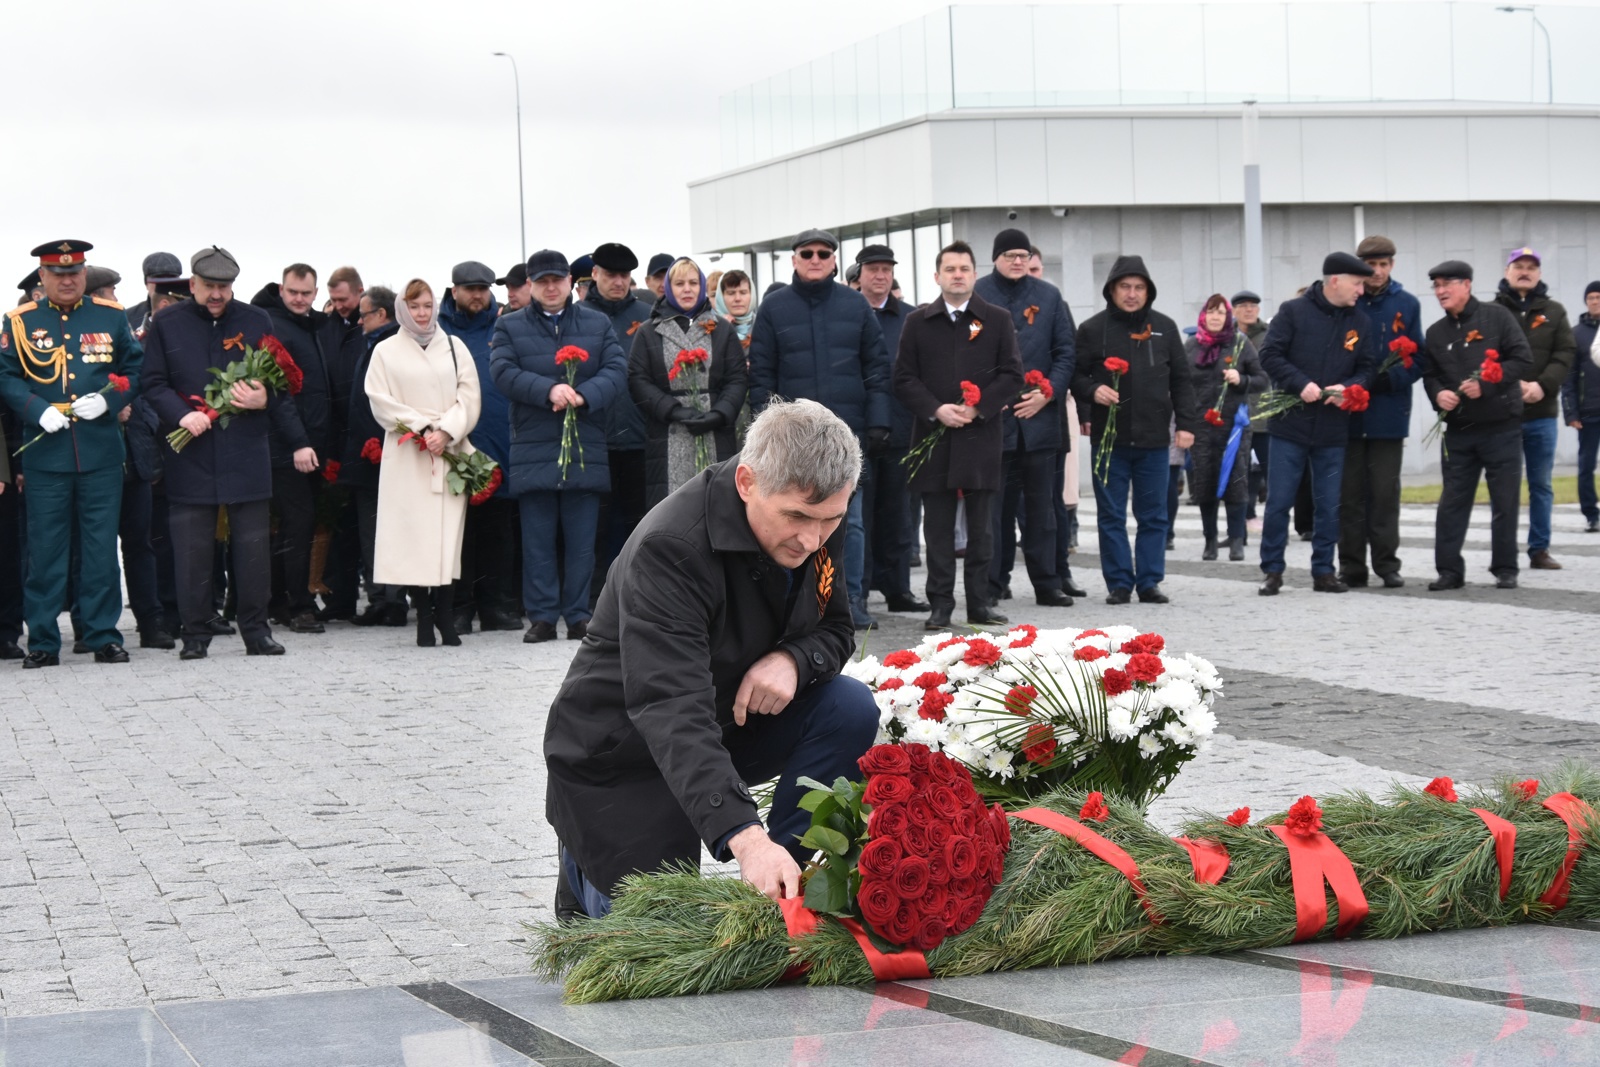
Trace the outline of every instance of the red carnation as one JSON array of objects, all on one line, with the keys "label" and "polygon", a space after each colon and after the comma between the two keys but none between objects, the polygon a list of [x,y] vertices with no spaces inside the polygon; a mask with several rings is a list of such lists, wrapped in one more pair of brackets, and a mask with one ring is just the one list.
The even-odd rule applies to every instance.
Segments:
[{"label": "red carnation", "polygon": [[380,463],[382,458],[382,447],[381,440],[376,437],[371,437],[364,443],[360,452],[360,457],[375,465]]},{"label": "red carnation", "polygon": [[1104,822],[1109,815],[1109,809],[1100,790],[1089,793],[1084,804],[1080,809],[1079,818],[1086,821]]},{"label": "red carnation", "polygon": [[1015,637],[1008,646],[1012,649],[1030,647],[1037,639],[1037,628],[1031,625],[1025,624],[1013,628],[1013,634],[1020,631],[1021,636]]},{"label": "red carnation", "polygon": [[915,900],[923,894],[930,884],[928,862],[921,857],[911,856],[902,860],[891,879],[891,884],[895,892],[904,900]]},{"label": "red carnation", "polygon": [[1370,394],[1366,388],[1358,384],[1348,385],[1343,391],[1339,406],[1343,410],[1354,413],[1365,411],[1370,405]]},{"label": "red carnation", "polygon": [[878,686],[878,691],[889,691],[901,688],[905,685],[903,679],[897,678],[891,678],[886,680]]},{"label": "red carnation", "polygon": [[1227,817],[1227,824],[1237,827],[1242,827],[1248,824],[1250,819],[1250,808],[1246,806],[1237,809]]},{"label": "red carnation", "polygon": [[888,837],[878,837],[871,840],[863,849],[858,861],[858,865],[863,879],[891,877],[903,857],[902,846],[895,840]]},{"label": "red carnation", "polygon": [[905,649],[890,653],[883,658],[882,662],[884,666],[896,669],[904,669],[914,665],[921,661],[920,655],[911,650]]},{"label": "red carnation", "polygon": [[966,643],[969,639],[964,636],[952,636],[939,643],[936,647],[936,651],[941,651],[952,646]]},{"label": "red carnation", "polygon": [[1057,742],[1050,724],[1037,722],[1030,725],[1024,739],[1023,754],[1028,761],[1037,764],[1047,764],[1054,756],[1057,746]]},{"label": "red carnation", "polygon": [[1081,632],[1076,636],[1075,641],[1080,641],[1090,637],[1110,637],[1105,631],[1097,629],[1089,629]]},{"label": "red carnation", "polygon": [[890,923],[902,902],[886,879],[864,878],[858,895],[857,902],[863,918],[875,928],[882,932],[886,924]]},{"label": "red carnation", "polygon": [[910,774],[911,764],[909,754],[900,746],[888,744],[880,744],[872,747],[857,761],[859,769],[866,775],[886,774],[897,775]]},{"label": "red carnation", "polygon": [[1293,833],[1299,836],[1310,836],[1320,830],[1323,813],[1312,796],[1303,796],[1292,805],[1287,814],[1284,825]]},{"label": "red carnation", "polygon": [[1144,633],[1136,636],[1124,642],[1120,648],[1121,652],[1131,655],[1140,653],[1159,654],[1164,650],[1165,644],[1164,639],[1161,635],[1154,633]]},{"label": "red carnation", "polygon": [[894,804],[886,804],[874,807],[868,821],[868,832],[871,837],[898,837],[904,833],[909,825],[909,818],[907,810],[904,805]]},{"label": "red carnation", "polygon": [[1224,420],[1220,412],[1215,408],[1210,408],[1205,412],[1204,417],[1206,422],[1216,427],[1220,427],[1224,426]]},{"label": "red carnation", "polygon": [[1481,380],[1487,383],[1500,383],[1503,379],[1503,368],[1498,362],[1486,359],[1481,366],[1478,373]]},{"label": "red carnation", "polygon": [[1025,376],[1025,385],[1040,392],[1047,400],[1053,398],[1053,387],[1042,371],[1036,369],[1028,371]]},{"label": "red carnation", "polygon": [[1092,662],[1099,659],[1108,657],[1109,653],[1095,646],[1085,646],[1075,650],[1073,654],[1074,659],[1081,662]]},{"label": "red carnation", "polygon": [[1454,788],[1452,778],[1442,776],[1433,778],[1424,788],[1424,792],[1451,803],[1457,802],[1458,796]]},{"label": "red carnation", "polygon": [[1120,357],[1109,357],[1104,362],[1105,369],[1110,373],[1116,375],[1126,373],[1129,368],[1128,362]]},{"label": "red carnation", "polygon": [[990,665],[1000,660],[1002,655],[1001,650],[991,642],[983,639],[974,639],[968,643],[967,649],[963,656],[963,661],[966,665],[974,667],[981,667]]},{"label": "red carnation", "polygon": [[1112,668],[1107,668],[1102,677],[1102,685],[1107,697],[1113,697],[1132,689],[1132,682],[1128,674],[1123,671]]},{"label": "red carnation", "polygon": [[108,374],[109,386],[119,393],[127,392],[131,387],[130,379],[125,376],[112,373]]},{"label": "red carnation", "polygon": [[1163,672],[1165,668],[1159,656],[1147,653],[1139,653],[1130,656],[1127,666],[1127,675],[1135,681],[1144,683],[1153,684]]},{"label": "red carnation", "polygon": [[904,802],[912,796],[913,790],[910,782],[906,777],[898,775],[874,775],[868,783],[863,798],[864,803],[875,806],[881,804]]},{"label": "red carnation", "polygon": [[564,365],[577,362],[586,362],[589,358],[589,353],[580,347],[573,345],[566,345],[557,350],[553,359],[557,365]]},{"label": "red carnation", "polygon": [[503,476],[501,468],[497,465],[491,471],[487,482],[484,487],[471,495],[469,503],[474,506],[482,504],[491,498],[502,484]]},{"label": "red carnation", "polygon": [[326,462],[322,471],[322,476],[325,481],[329,483],[333,483],[337,480],[341,466],[340,462],[335,460],[331,460]]},{"label": "red carnation", "polygon": [[963,404],[969,406],[975,406],[981,401],[981,391],[977,385],[964,379],[961,383],[962,399]]},{"label": "red carnation", "polygon": [[919,718],[942,722],[945,717],[945,710],[953,701],[953,695],[938,689],[927,689],[918,709]]},{"label": "red carnation", "polygon": [[1029,714],[1031,703],[1039,696],[1036,688],[1030,685],[1013,686],[1004,699],[1005,709],[1020,716],[1025,716]]},{"label": "red carnation", "polygon": [[1485,350],[1485,358],[1487,362],[1499,362],[1500,358],[1500,354],[1497,349],[1491,349],[1493,348]]},{"label": "red carnation", "polygon": [[928,671],[918,675],[912,682],[919,688],[928,689],[936,688],[947,683],[948,679],[944,673],[936,671]]},{"label": "red carnation", "polygon": [[1413,365],[1414,361],[1413,357],[1418,349],[1417,343],[1405,335],[1395,336],[1388,346],[1390,351],[1395,354],[1406,368],[1410,369]]},{"label": "red carnation", "polygon": [[1514,784],[1513,789],[1519,798],[1523,800],[1531,800],[1537,795],[1541,783],[1536,779],[1529,779]]}]

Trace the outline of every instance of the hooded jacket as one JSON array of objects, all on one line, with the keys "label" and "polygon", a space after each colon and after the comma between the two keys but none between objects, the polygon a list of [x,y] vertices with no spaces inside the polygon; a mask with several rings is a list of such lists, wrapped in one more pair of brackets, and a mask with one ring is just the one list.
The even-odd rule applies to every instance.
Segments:
[{"label": "hooded jacket", "polygon": [[1567,312],[1562,304],[1549,298],[1546,284],[1541,281],[1523,298],[1503,278],[1494,301],[1514,314],[1523,330],[1531,349],[1532,366],[1523,380],[1538,383],[1544,396],[1536,402],[1524,402],[1523,421],[1554,417],[1558,414],[1558,395],[1574,364],[1576,343]]},{"label": "hooded jacket", "polygon": [[[488,306],[477,314],[469,314],[458,306],[451,291],[447,291],[440,303],[439,318],[441,326],[470,351],[478,372],[481,405],[479,418],[469,437],[474,447],[486,453],[505,469],[510,469],[510,404],[506,397],[494,384],[490,376],[490,359],[491,343],[500,313],[498,302],[491,296]],[[508,478],[504,480],[494,496],[507,496],[509,492]]]},{"label": "hooded jacket", "polygon": [[276,422],[271,437],[271,463],[275,469],[293,469],[293,452],[304,447],[311,447],[323,463],[333,458],[330,420],[331,408],[330,380],[323,348],[327,317],[324,312],[313,310],[304,315],[294,315],[283,302],[279,283],[268,283],[251,299],[251,305],[266,311],[272,322],[272,334],[282,342],[303,373],[304,381],[300,392],[294,396],[293,403],[300,432],[296,435],[294,424],[284,419],[282,428]]},{"label": "hooded jacket", "polygon": [[[1410,433],[1413,385],[1423,377],[1426,348],[1420,320],[1421,310],[1417,298],[1404,289],[1399,282],[1392,279],[1381,292],[1374,294],[1363,291],[1356,305],[1369,319],[1376,333],[1376,357],[1378,362],[1373,371],[1372,397],[1368,411],[1349,415],[1349,439],[1405,439]],[[1401,360],[1380,376],[1376,369],[1390,358],[1389,344],[1397,336],[1407,336],[1418,346],[1409,370]]]},{"label": "hooded jacket", "polygon": [[[1440,390],[1457,392],[1462,402],[1445,416],[1446,425],[1451,432],[1493,433],[1520,429],[1524,406],[1519,385],[1531,370],[1533,359],[1527,339],[1513,314],[1497,303],[1482,303],[1472,296],[1458,318],[1447,314],[1426,331],[1428,359],[1423,383],[1436,409]],[[1460,384],[1480,368],[1489,350],[1496,350],[1504,374],[1501,383],[1479,383],[1483,394],[1474,400],[1459,392]]]},{"label": "hooded jacket", "polygon": [[1017,419],[1009,409],[1003,414],[1004,449],[1009,452],[1020,443],[1027,452],[1070,449],[1070,435],[1063,435],[1063,401],[1072,382],[1075,364],[1075,323],[1059,291],[1052,283],[1027,275],[1013,281],[996,271],[978,280],[974,288],[975,294],[1011,313],[1018,343],[1023,373],[1036,370],[1044,374],[1053,388],[1053,400],[1030,419]]},{"label": "hooded jacket", "polygon": [[1600,320],[1584,312],[1573,329],[1576,346],[1573,368],[1562,387],[1561,394],[1562,419],[1566,422],[1600,419],[1600,366],[1592,356],[1594,341],[1600,330]]},{"label": "hooded jacket", "polygon": [[[1297,395],[1313,381],[1320,386],[1359,384],[1369,389],[1376,366],[1377,331],[1366,315],[1355,307],[1334,307],[1323,295],[1323,281],[1314,282],[1305,295],[1285,302],[1273,319],[1261,351],[1261,360],[1274,388]],[[1320,402],[1295,406],[1267,424],[1267,433],[1311,448],[1345,446],[1349,440],[1348,413],[1336,405]]]},{"label": "hooded jacket", "polygon": [[[596,286],[591,287],[583,303],[598,310],[608,318],[615,336],[624,353],[631,353],[635,338],[652,316],[652,303],[638,297],[633,289],[620,302],[604,299]],[[649,435],[646,420],[637,404],[625,400],[610,407],[605,418],[608,449],[612,451],[633,451],[645,449]]]},{"label": "hooded jacket", "polygon": [[[1140,256],[1120,256],[1115,262],[1102,291],[1108,307],[1085,321],[1078,329],[1075,341],[1076,363],[1071,388],[1082,410],[1090,411],[1092,440],[1099,444],[1110,408],[1093,401],[1098,385],[1112,386],[1112,376],[1105,366],[1107,358],[1123,358],[1129,366],[1117,387],[1120,397],[1115,447],[1166,448],[1172,443],[1172,429],[1194,433],[1204,426],[1196,399],[1182,333],[1172,319],[1152,309],[1158,292]],[[1115,282],[1132,275],[1144,279],[1149,289],[1146,304],[1135,312],[1125,312],[1111,301]]]}]

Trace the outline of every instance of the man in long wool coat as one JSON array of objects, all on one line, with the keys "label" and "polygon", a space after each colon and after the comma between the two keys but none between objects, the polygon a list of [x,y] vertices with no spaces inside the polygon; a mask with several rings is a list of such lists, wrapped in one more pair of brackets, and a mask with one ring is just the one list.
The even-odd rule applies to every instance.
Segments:
[{"label": "man in long wool coat", "polygon": [[[548,769],[547,816],[562,843],[557,917],[605,914],[618,881],[630,873],[698,863],[703,843],[720,860],[737,859],[742,877],[774,899],[799,893],[799,839],[811,820],[799,807],[801,775],[824,781],[857,774],[855,763],[877,736],[878,709],[864,684],[838,674],[854,647],[854,631],[842,572],[843,521],[862,465],[859,444],[849,426],[820,403],[773,401],[752,424],[742,453],[701,473],[652,510],[628,540],[609,574],[584,641],[549,712],[544,749]],[[778,777],[767,827],[762,826],[748,785]]]}]

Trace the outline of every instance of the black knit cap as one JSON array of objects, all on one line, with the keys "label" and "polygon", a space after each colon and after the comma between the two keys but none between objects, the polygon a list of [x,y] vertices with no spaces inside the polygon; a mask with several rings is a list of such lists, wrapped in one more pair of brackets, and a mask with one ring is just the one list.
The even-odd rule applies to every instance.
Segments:
[{"label": "black knit cap", "polygon": [[994,239],[991,261],[997,261],[1004,252],[1031,249],[1031,244],[1026,234],[1021,230],[1014,228],[1008,228],[999,232]]},{"label": "black knit cap", "polygon": [[1586,297],[1593,293],[1600,293],[1600,280],[1589,282],[1589,285],[1585,288],[1584,296]]}]

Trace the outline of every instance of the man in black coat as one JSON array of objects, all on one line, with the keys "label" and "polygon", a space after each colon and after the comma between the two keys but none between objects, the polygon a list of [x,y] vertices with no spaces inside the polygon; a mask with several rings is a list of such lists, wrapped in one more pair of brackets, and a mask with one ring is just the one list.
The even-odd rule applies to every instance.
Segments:
[{"label": "man in black coat", "polygon": [[280,283],[267,283],[250,302],[269,314],[273,333],[288,351],[304,375],[302,388],[294,400],[300,433],[292,437],[275,427],[271,438],[273,505],[278,518],[272,541],[273,572],[269,614],[296,633],[324,633],[309,586],[311,552],[319,500],[324,481],[318,470],[324,460],[336,458],[331,451],[329,359],[323,348],[328,316],[314,307],[319,283],[315,269],[297,262],[284,269]]},{"label": "man in black coat", "polygon": [[[605,913],[618,881],[630,873],[698,863],[703,844],[718,860],[737,859],[742,877],[774,899],[799,893],[799,841],[811,818],[799,807],[801,775],[824,781],[856,774],[856,762],[876,737],[879,713],[868,688],[838,673],[854,649],[853,630],[837,560],[845,542],[842,521],[861,466],[860,450],[848,425],[817,403],[775,401],[750,426],[743,454],[707,468],[648,513],[618,556],[584,640],[548,713],[544,750],[549,776],[545,811],[561,842],[561,887],[557,895],[557,915]],[[748,784],[779,778],[766,830],[760,823]]]},{"label": "man in black coat", "polygon": [[[1102,292],[1108,308],[1085,321],[1078,329],[1073,393],[1090,412],[1099,545],[1108,605],[1126,604],[1136,589],[1141,602],[1166,603],[1169,598],[1160,590],[1169,521],[1167,503],[1169,443],[1188,449],[1201,422],[1182,334],[1172,319],[1153,310],[1157,290],[1140,256],[1120,256],[1114,263]],[[1137,530],[1132,552],[1125,523],[1131,490]],[[1118,412],[1108,456],[1103,438],[1113,405]],[[1126,367],[1116,379],[1106,361],[1115,359]]]},{"label": "man in black coat", "polygon": [[1350,253],[1334,252],[1323,260],[1323,279],[1311,285],[1304,296],[1286,302],[1273,319],[1261,349],[1261,361],[1275,389],[1298,395],[1303,403],[1268,422],[1267,432],[1274,438],[1269,453],[1268,494],[1260,544],[1261,568],[1266,577],[1259,588],[1260,595],[1276,595],[1282,587],[1290,513],[1305,469],[1309,463],[1313,504],[1312,572],[1315,591],[1341,593],[1349,588],[1335,571],[1335,554],[1339,540],[1344,458],[1349,436],[1349,413],[1340,407],[1344,389],[1355,384],[1369,389],[1377,366],[1378,331],[1356,304],[1373,269]]},{"label": "man in black coat", "polygon": [[400,330],[395,317],[396,293],[385,286],[375,286],[364,291],[359,300],[358,315],[364,335],[365,348],[354,369],[347,409],[342,463],[337,484],[350,491],[355,514],[361,575],[367,589],[368,607],[350,620],[357,626],[387,625],[396,627],[406,625],[407,604],[402,586],[377,584],[373,579],[379,472],[385,432],[373,416],[364,386],[374,348]]},{"label": "man in black coat", "polygon": [[292,438],[301,433],[292,399],[259,383],[237,383],[232,387],[231,402],[239,409],[226,427],[214,422],[188,398],[203,395],[214,370],[243,357],[242,346],[257,347],[273,329],[268,313],[233,298],[233,284],[240,267],[229,252],[214,245],[195,254],[191,261],[193,299],[168,308],[150,320],[145,336],[145,392],[166,433],[180,426],[194,436],[185,448],[164,458],[170,529],[183,641],[182,659],[205,659],[212,636],[225,630],[213,607],[213,549],[219,507],[226,504],[240,632],[249,655],[282,655],[285,649],[272,638],[266,612],[270,586],[269,516],[272,485],[269,434],[279,427]]},{"label": "man in black coat", "polygon": [[1050,385],[1049,391],[1030,387],[1004,414],[1003,488],[997,515],[997,549],[992,567],[992,598],[998,599],[1008,591],[1017,543],[1017,524],[1020,516],[1025,563],[1039,606],[1071,606],[1074,594],[1070,573],[1060,574],[1057,567],[1057,521],[1062,488],[1058,483],[1058,469],[1062,475],[1071,437],[1064,433],[1063,401],[1074,377],[1075,324],[1057,287],[1028,273],[1033,250],[1024,231],[1006,228],[994,238],[992,257],[995,269],[976,283],[976,295],[1010,312],[1017,336],[1023,372],[1038,371]]},{"label": "man in black coat", "polygon": [[[1023,391],[1023,375],[1011,316],[1003,309],[972,294],[977,275],[973,250],[960,240],[938,252],[935,279],[942,296],[911,315],[902,332],[894,372],[895,394],[917,419],[913,449],[927,448],[926,455],[911,458],[910,489],[922,495],[930,616],[924,627],[935,632],[949,629],[954,605],[955,560],[954,529],[958,501],[964,503],[968,535],[964,572],[968,623],[976,626],[1009,622],[988,601],[994,531],[993,506],[1002,482],[1003,411]],[[976,401],[965,395],[969,384],[980,390]]]},{"label": "man in black coat", "polygon": [[[354,381],[355,367],[368,354],[360,316],[360,300],[365,288],[357,268],[344,264],[327,275],[328,312],[322,335],[322,349],[326,357],[329,382],[328,458],[341,461],[347,435],[351,390],[360,384]],[[329,516],[334,529],[323,580],[329,589],[321,616],[325,620],[354,620],[361,584],[361,556],[357,522],[350,493],[341,478],[323,485],[324,514]]]},{"label": "man in black coat", "polygon": [[1444,414],[1442,489],[1436,517],[1435,553],[1438,578],[1428,586],[1433,591],[1461,588],[1466,582],[1462,550],[1481,474],[1486,477],[1491,505],[1491,570],[1500,589],[1515,589],[1518,583],[1517,528],[1522,467],[1524,392],[1520,386],[1532,376],[1535,359],[1524,330],[1511,311],[1496,303],[1481,303],[1471,294],[1472,267],[1461,261],[1444,261],[1428,273],[1445,316],[1427,329],[1424,386],[1436,409]]}]

